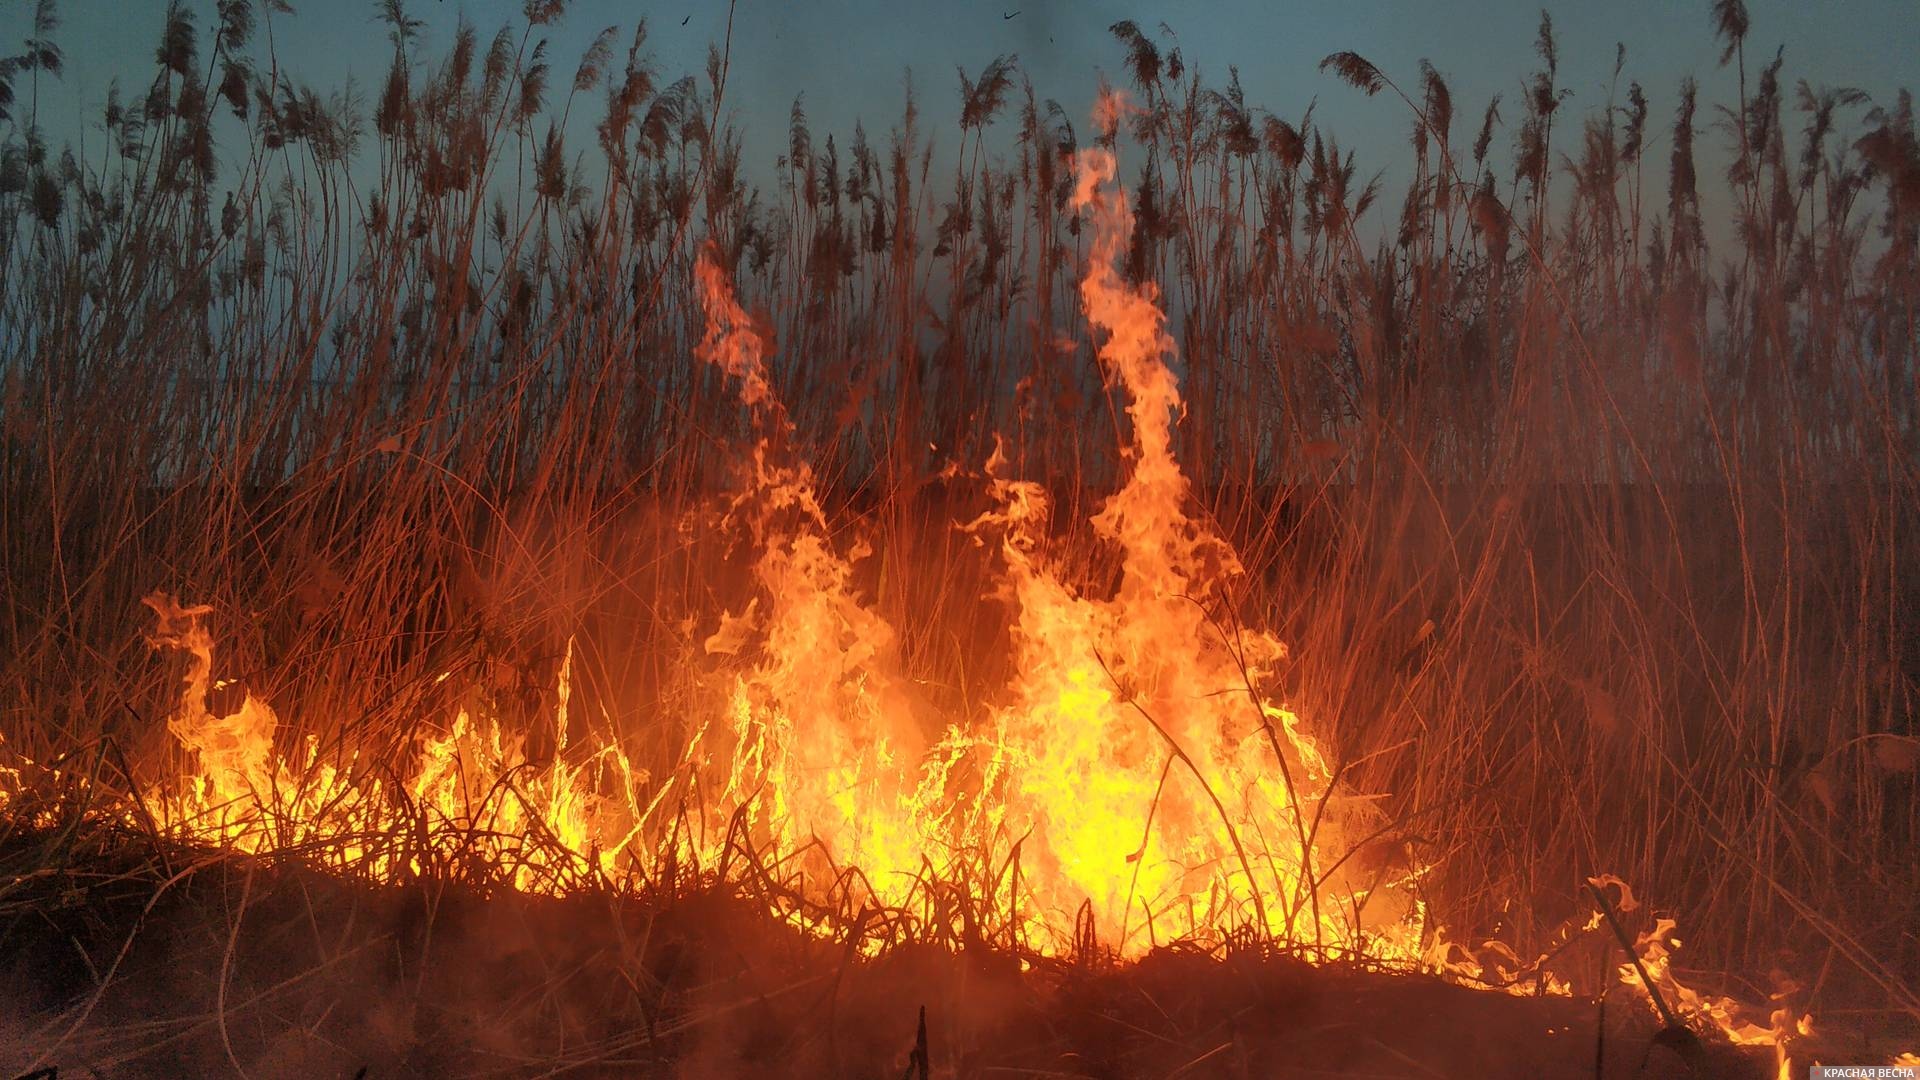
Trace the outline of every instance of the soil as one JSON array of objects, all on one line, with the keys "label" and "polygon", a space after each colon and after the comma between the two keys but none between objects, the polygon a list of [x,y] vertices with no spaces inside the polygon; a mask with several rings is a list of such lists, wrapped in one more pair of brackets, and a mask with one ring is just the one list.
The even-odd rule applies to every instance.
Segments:
[{"label": "soil", "polygon": [[[1136,962],[1020,960],[1003,952],[898,945],[871,959],[773,918],[764,905],[712,887],[661,901],[596,893],[549,899],[431,882],[397,887],[346,880],[281,860],[157,848],[138,838],[89,847],[82,864],[48,866],[39,854],[77,848],[15,833],[0,845],[0,1076],[122,1078],[203,1076],[376,1078],[449,1076],[900,1077],[1333,1077],[1616,1078],[1690,1075],[1644,1003],[1616,988],[1603,1009],[1592,999],[1520,996],[1463,988],[1433,978],[1306,962],[1266,950],[1163,949]],[[1771,1076],[1772,1058],[1707,1039],[1690,1052],[1694,1076]]]}]

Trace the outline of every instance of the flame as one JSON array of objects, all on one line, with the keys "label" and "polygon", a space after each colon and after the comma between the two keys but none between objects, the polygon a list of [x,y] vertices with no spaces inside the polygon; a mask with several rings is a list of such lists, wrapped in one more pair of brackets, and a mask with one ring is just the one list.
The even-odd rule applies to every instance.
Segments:
[{"label": "flame", "polygon": [[1098,359],[1128,396],[1131,471],[1091,521],[1097,537],[1119,549],[1122,575],[1111,596],[1089,595],[1061,579],[1041,555],[1047,493],[1033,483],[1000,478],[1005,462],[998,449],[988,468],[1001,509],[972,524],[977,531],[1000,526],[1016,662],[1010,702],[996,712],[992,744],[1000,756],[1000,797],[992,815],[996,828],[1025,837],[1023,870],[1049,924],[1057,926],[1084,901],[1099,935],[1129,955],[1164,940],[1244,927],[1322,951],[1399,954],[1420,935],[1410,894],[1385,902],[1383,886],[1411,881],[1336,882],[1321,875],[1365,816],[1366,804],[1333,791],[1331,767],[1294,714],[1266,698],[1259,685],[1287,655],[1284,645],[1267,632],[1234,627],[1225,588],[1242,569],[1230,544],[1186,513],[1190,487],[1172,452],[1172,424],[1182,406],[1167,358],[1175,350],[1152,284],[1127,285],[1117,269],[1134,222],[1110,152],[1096,148],[1078,154],[1074,203],[1094,225],[1090,262],[1080,290],[1090,323],[1105,335]]},{"label": "flame", "polygon": [[[1773,972],[1774,989],[1768,997],[1773,1004],[1764,1026],[1748,1017],[1754,1009],[1728,996],[1704,994],[1682,983],[1672,971],[1672,957],[1683,942],[1676,935],[1677,923],[1672,917],[1657,916],[1650,927],[1635,937],[1634,952],[1640,964],[1626,963],[1617,968],[1618,980],[1652,1000],[1649,984],[1662,1000],[1679,1006],[1683,1014],[1695,1022],[1712,1027],[1735,1045],[1772,1048],[1778,1080],[1790,1080],[1795,1070],[1788,1051],[1792,1039],[1813,1034],[1812,1017],[1793,1008],[1792,999],[1802,987],[1784,972]],[[1618,909],[1626,913],[1640,907],[1629,885],[1611,874],[1589,879],[1595,887],[1613,886],[1619,890]]]},{"label": "flame", "polygon": [[[998,449],[986,470],[995,510],[961,526],[998,558],[998,594],[1008,604],[1015,674],[997,702],[974,716],[937,718],[904,672],[896,631],[854,585],[867,543],[835,539],[809,464],[791,453],[787,415],[768,375],[769,336],[740,303],[712,244],[697,254],[693,278],[708,324],[695,353],[728,375],[759,434],[716,528],[749,546],[752,595],[701,629],[705,655],[724,673],[677,756],[656,775],[632,763],[611,729],[569,742],[592,724],[570,717],[571,645],[556,684],[549,751],[530,761],[527,735],[465,708],[422,735],[400,775],[311,737],[288,750],[278,715],[249,691],[232,711],[216,712],[211,608],[152,594],[153,647],[186,656],[186,674],[168,727],[187,759],[180,775],[141,794],[173,834],[251,852],[333,846],[342,862],[381,879],[453,871],[549,893],[592,881],[627,883],[666,863],[710,873],[740,849],[784,866],[804,898],[822,905],[916,910],[940,932],[1061,954],[1092,941],[1129,957],[1166,941],[1247,933],[1313,951],[1420,962],[1424,922],[1407,859],[1353,858],[1351,849],[1381,825],[1369,802],[1339,788],[1327,755],[1266,688],[1287,650],[1270,632],[1238,625],[1229,587],[1242,570],[1231,544],[1187,511],[1192,495],[1172,447],[1181,394],[1167,359],[1175,350],[1153,287],[1127,285],[1117,269],[1133,220],[1109,151],[1081,153],[1074,202],[1092,221],[1093,247],[1082,292],[1103,367],[1127,395],[1129,473],[1091,521],[1095,537],[1119,556],[1119,583],[1104,590],[1071,580],[1046,545],[1047,492],[1012,476]],[[933,882],[958,889],[964,902],[928,900]]]}]

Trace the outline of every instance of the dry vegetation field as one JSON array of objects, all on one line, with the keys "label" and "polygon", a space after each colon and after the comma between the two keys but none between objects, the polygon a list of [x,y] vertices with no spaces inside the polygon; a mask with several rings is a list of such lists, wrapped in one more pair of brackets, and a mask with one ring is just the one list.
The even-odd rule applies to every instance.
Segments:
[{"label": "dry vegetation field", "polygon": [[[276,1],[170,6],[150,77],[127,72],[84,144],[56,145],[35,114],[63,62],[56,11],[42,0],[28,41],[0,51],[0,933],[21,1015],[0,1069],[93,1060],[137,1068],[351,1069],[520,1073],[618,1067],[992,1074],[953,1032],[993,1032],[1042,1075],[1273,1074],[1274,1064],[1395,1074],[1418,1047],[1314,1056],[1310,1024],[1285,1059],[1241,1017],[1357,988],[1381,966],[1596,995],[1626,955],[1594,913],[1589,877],[1617,875],[1642,903],[1620,913],[1643,955],[1670,914],[1685,942],[1664,979],[1813,1021],[1840,1058],[1920,1048],[1920,729],[1920,147],[1909,93],[1887,101],[1791,71],[1734,0],[1703,6],[1700,42],[1739,75],[1737,99],[1702,102],[1693,84],[1641,87],[1623,50],[1611,100],[1574,109],[1544,15],[1523,95],[1458,103],[1436,70],[1382,71],[1352,52],[1327,58],[1321,95],[1376,94],[1404,106],[1410,145],[1347,147],[1299,102],[1254,103],[1161,28],[1116,23],[1108,65],[1130,105],[1071,117],[1008,56],[964,68],[956,88],[921,80],[872,130],[814,131],[798,98],[778,144],[731,121],[727,42],[693,75],[653,68],[644,27],[601,36],[575,66],[545,48],[558,0],[428,49],[399,0],[383,6],[392,66],[366,93],[306,86],[271,55]],[[1025,967],[1060,995],[1015,1019],[933,1013],[933,1056],[915,1055],[911,1007]],[[1497,1025],[1589,1025],[1565,1075],[1592,1075],[1592,1001],[1564,1013],[1460,1014],[1516,1075],[1558,1075]],[[1069,808],[1104,816],[1125,895],[1078,910]],[[443,896],[478,954],[482,994],[430,940]],[[1165,1009],[1201,952],[1243,981]],[[1122,350],[1143,302],[1164,311],[1173,349]],[[389,1058],[303,1058],[335,1022]],[[1178,933],[1148,927],[1131,905],[1152,885],[1186,912]],[[1065,738],[1067,687],[1098,696],[1083,752]],[[1087,1016],[1128,1017],[1132,1039],[1098,1062]],[[1398,873],[1394,939],[1356,901]],[[381,982],[381,1009],[320,1010],[363,978]],[[1204,709],[1160,685],[1222,674]],[[1204,836],[1211,870],[1180,862],[1181,831]],[[679,918],[669,957],[633,927]],[[1388,160],[1411,164],[1404,192],[1367,179]],[[1405,1002],[1356,1008],[1391,1028]],[[1617,986],[1615,1023],[1647,1009]]]}]

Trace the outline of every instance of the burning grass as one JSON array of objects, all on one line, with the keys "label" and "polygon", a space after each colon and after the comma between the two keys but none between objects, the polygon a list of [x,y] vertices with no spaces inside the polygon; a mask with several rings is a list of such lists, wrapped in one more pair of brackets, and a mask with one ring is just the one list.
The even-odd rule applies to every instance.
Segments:
[{"label": "burning grass", "polygon": [[[396,58],[365,133],[350,102],[263,77],[247,50],[256,12],[221,7],[208,83],[187,9],[175,8],[143,106],[110,105],[105,162],[51,156],[17,119],[0,175],[4,397],[0,396],[4,801],[21,987],[42,1010],[25,1037],[121,1062],[145,1035],[284,1070],[271,1045],[319,1037],[332,1014],[266,1020],[281,989],[324,1011],[349,971],[391,991],[342,1022],[346,1047],[449,1071],[701,1062],[897,1069],[895,986],[927,980],[942,1069],[968,1073],[967,1049],[1071,1073],[1034,1027],[1052,1015],[1091,1073],[1260,1068],[1270,1036],[1220,1028],[1312,990],[1289,963],[1329,964],[1327,994],[1388,969],[1531,993],[1636,989],[1616,1019],[1652,1014],[1762,1045],[1782,1076],[1812,1012],[1884,1045],[1916,1020],[1914,725],[1915,320],[1920,290],[1920,162],[1909,105],[1800,84],[1801,146],[1789,146],[1780,61],[1727,113],[1736,258],[1715,278],[1701,212],[1692,83],[1680,92],[1664,212],[1650,212],[1640,172],[1650,110],[1638,84],[1584,126],[1581,155],[1553,169],[1556,57],[1548,23],[1506,176],[1490,107],[1470,153],[1455,144],[1447,84],[1429,67],[1412,95],[1353,53],[1326,65],[1366,93],[1394,92],[1415,115],[1414,171],[1397,232],[1363,245],[1376,194],[1327,131],[1254,110],[1129,22],[1117,25],[1137,105],[1103,92],[1088,141],[1003,58],[963,82],[951,198],[933,193],[934,149],[912,95],[887,145],[815,143],[796,102],[775,209],[747,186],[741,136],[722,120],[728,52],[695,78],[659,86],[637,32],[623,68],[603,34],[551,111],[541,4],[484,50],[470,26],[431,64],[408,47],[420,28],[391,6]],[[154,918],[204,938],[235,886],[213,994],[159,1027],[124,1026],[166,963],[128,945],[138,978],[99,951]],[[490,895],[452,934],[482,945],[489,919],[546,921],[552,945],[501,942],[499,985],[468,986],[430,928],[440,896]],[[702,918],[728,909],[683,946],[725,989],[663,1005],[655,955],[622,950],[638,922]],[[1515,1030],[1515,1067],[1584,1011],[1477,998],[1468,1030]],[[1705,994],[1673,966],[1673,911],[1713,970],[1764,975]],[[604,87],[597,177],[566,151],[573,106]],[[979,966],[1026,1004],[976,1021],[966,986]],[[276,973],[273,940],[319,889],[302,914],[319,951]],[[214,134],[244,154],[218,216]],[[1147,1041],[1094,1046],[1090,1016],[1120,1017]],[[1368,1061],[1447,1054],[1380,1036]],[[1216,981],[1175,1008],[1158,980]],[[1745,16],[1716,26],[1744,71]],[[414,928],[355,931],[359,904]],[[447,1047],[420,1010],[473,1027]],[[988,141],[1011,98],[1019,121],[1010,146]]]}]

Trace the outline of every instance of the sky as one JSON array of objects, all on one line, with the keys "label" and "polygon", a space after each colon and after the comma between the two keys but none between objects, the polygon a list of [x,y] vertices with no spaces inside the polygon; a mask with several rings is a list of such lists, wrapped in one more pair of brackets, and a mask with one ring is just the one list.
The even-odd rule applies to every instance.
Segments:
[{"label": "sky", "polygon": [[[1236,65],[1251,104],[1292,120],[1317,98],[1316,119],[1358,153],[1363,173],[1405,165],[1411,116],[1386,95],[1370,100],[1317,68],[1321,58],[1339,49],[1359,52],[1409,89],[1417,84],[1419,60],[1429,58],[1454,90],[1456,139],[1470,142],[1490,95],[1503,93],[1508,127],[1495,146],[1511,146],[1522,80],[1538,63],[1532,49],[1541,10],[1536,0],[1279,2],[1170,0],[1008,0],[988,4],[909,0],[739,0],[733,8],[728,110],[746,128],[748,166],[767,171],[784,150],[788,109],[801,93],[819,146],[830,131],[844,144],[857,117],[877,142],[899,119],[905,70],[912,69],[925,129],[950,145],[957,133],[958,65],[975,74],[996,55],[1015,54],[1041,98],[1058,98],[1081,128],[1100,75],[1124,86],[1123,50],[1106,29],[1118,19],[1171,26],[1187,61],[1217,86]],[[1605,105],[1617,41],[1628,47],[1623,80],[1640,80],[1652,102],[1653,160],[1662,162],[1678,84],[1689,73],[1701,79],[1703,102],[1735,100],[1735,75],[1719,66],[1706,0],[1621,0],[1611,4],[1549,3],[1560,48],[1560,83],[1574,92],[1567,106],[1578,116]],[[1787,79],[1863,89],[1875,102],[1891,102],[1899,88],[1920,86],[1920,0],[1750,0],[1749,70],[1785,45]],[[164,0],[62,0],[58,6],[67,70],[59,84],[41,84],[43,125],[57,142],[92,124],[116,75],[126,91],[146,85],[165,8]],[[602,27],[618,26],[616,59],[623,57],[633,23],[648,19],[648,47],[662,84],[703,70],[707,46],[725,39],[730,6],[720,0],[573,0],[558,26],[547,27],[556,86],[565,86],[585,45]],[[372,0],[292,0],[297,14],[272,20],[276,57],[295,78],[328,89],[353,74],[371,95],[391,55]],[[439,56],[462,12],[479,27],[483,41],[500,25],[522,23],[520,0],[406,0],[407,12],[427,24],[425,55]],[[0,50],[11,50],[27,32],[34,0],[0,0]],[[212,23],[213,0],[190,0],[204,28]]]}]

